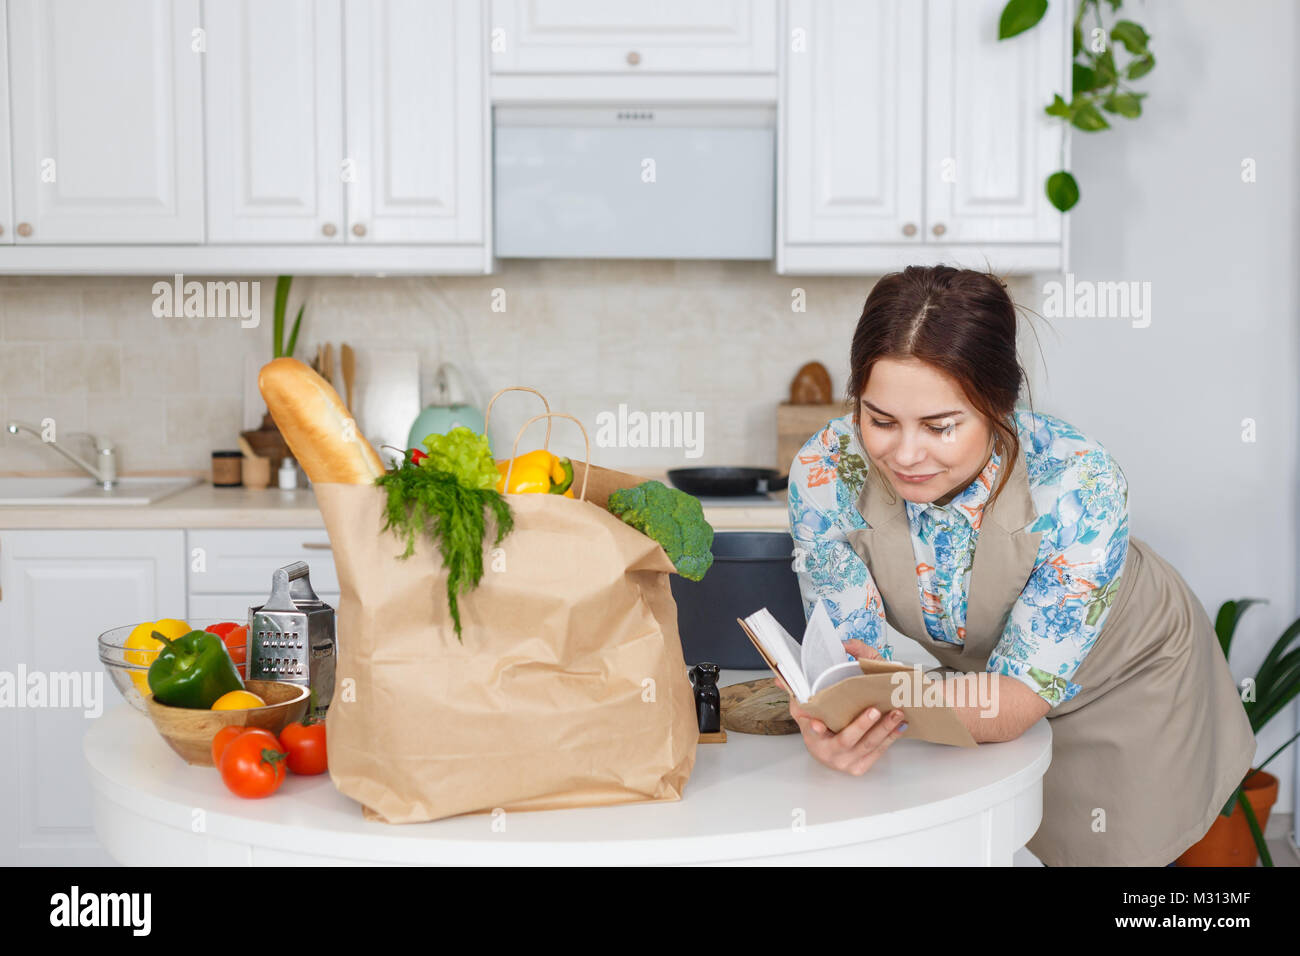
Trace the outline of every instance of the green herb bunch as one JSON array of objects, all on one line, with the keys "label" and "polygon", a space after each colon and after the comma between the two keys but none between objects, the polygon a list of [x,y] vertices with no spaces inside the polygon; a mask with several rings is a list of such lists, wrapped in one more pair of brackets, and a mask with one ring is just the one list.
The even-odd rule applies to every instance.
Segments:
[{"label": "green herb bunch", "polygon": [[467,487],[453,473],[415,464],[408,453],[407,459],[375,480],[387,490],[384,531],[391,530],[405,541],[405,551],[398,558],[405,559],[413,555],[417,534],[436,541],[447,571],[447,600],[458,640],[462,640],[458,598],[478,585],[483,575],[483,543],[486,532],[486,516],[489,512],[495,518],[497,530],[494,547],[513,529],[513,517],[505,498],[493,488]]}]

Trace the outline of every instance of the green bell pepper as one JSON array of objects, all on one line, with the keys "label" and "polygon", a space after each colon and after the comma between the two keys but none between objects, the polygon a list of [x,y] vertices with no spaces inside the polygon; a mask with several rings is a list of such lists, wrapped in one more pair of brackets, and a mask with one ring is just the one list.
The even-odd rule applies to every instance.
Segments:
[{"label": "green bell pepper", "polygon": [[155,699],[162,704],[183,708],[210,709],[214,702],[228,692],[243,689],[244,685],[222,639],[218,635],[199,630],[195,630],[171,641],[155,630],[151,636],[164,644],[148,671],[147,680]]}]

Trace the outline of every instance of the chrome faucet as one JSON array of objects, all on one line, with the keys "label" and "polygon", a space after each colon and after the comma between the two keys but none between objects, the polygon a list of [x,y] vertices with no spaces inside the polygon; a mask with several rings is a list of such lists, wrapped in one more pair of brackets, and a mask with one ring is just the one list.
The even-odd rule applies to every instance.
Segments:
[{"label": "chrome faucet", "polygon": [[117,483],[117,461],[115,448],[110,441],[101,439],[87,432],[75,432],[68,434],[68,438],[83,436],[90,439],[95,448],[98,465],[86,462],[52,440],[46,441],[39,430],[22,422],[10,421],[7,425],[7,430],[10,434],[17,435],[24,430],[37,438],[46,446],[57,452],[91,475],[104,490],[112,490]]}]

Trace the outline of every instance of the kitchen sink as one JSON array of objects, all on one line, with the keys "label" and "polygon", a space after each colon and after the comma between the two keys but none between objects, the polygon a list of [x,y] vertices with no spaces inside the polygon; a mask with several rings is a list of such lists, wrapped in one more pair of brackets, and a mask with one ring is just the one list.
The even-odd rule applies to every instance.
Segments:
[{"label": "kitchen sink", "polygon": [[96,505],[148,505],[199,483],[198,477],[154,478],[119,478],[114,488],[108,492],[90,477],[0,477],[0,506],[28,506],[51,505],[67,506]]}]

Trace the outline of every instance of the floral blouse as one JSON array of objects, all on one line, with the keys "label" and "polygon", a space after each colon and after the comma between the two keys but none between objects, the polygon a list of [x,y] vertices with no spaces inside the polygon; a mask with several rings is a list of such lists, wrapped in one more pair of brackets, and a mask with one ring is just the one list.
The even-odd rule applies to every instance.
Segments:
[{"label": "floral blouse", "polygon": [[[1018,408],[1013,415],[1025,455],[1031,497],[1037,517],[1028,530],[1043,532],[1035,565],[987,662],[987,670],[1019,679],[1054,707],[1074,697],[1081,688],[1070,680],[1102,631],[1128,552],[1127,483],[1121,468],[1102,447],[1059,418]],[[791,464],[788,501],[796,571],[807,616],[823,598],[841,640],[860,639],[892,660],[883,605],[866,564],[850,545],[845,532],[868,527],[855,505],[870,464],[855,434],[851,414],[832,420],[805,443]],[[917,595],[928,634],[937,641],[964,644],[968,586],[982,513],[1003,460],[995,452],[981,474],[945,506],[904,501],[916,560]]]}]

